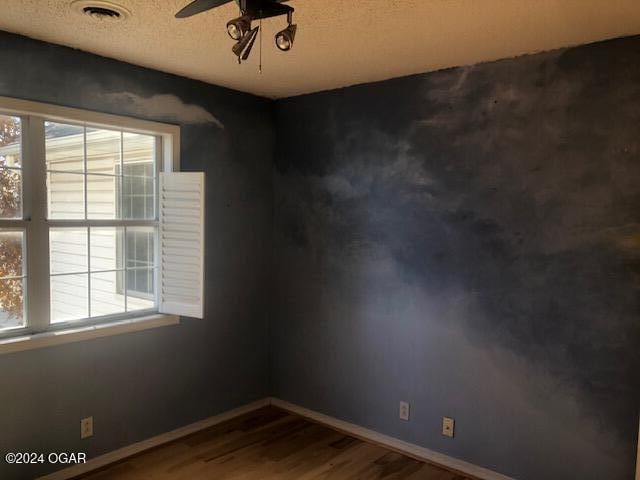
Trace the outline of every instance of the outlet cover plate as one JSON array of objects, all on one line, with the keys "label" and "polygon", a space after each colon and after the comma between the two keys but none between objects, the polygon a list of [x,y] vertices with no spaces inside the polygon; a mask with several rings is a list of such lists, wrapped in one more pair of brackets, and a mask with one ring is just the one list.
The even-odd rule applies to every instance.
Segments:
[{"label": "outlet cover plate", "polygon": [[81,439],[84,439],[92,436],[93,434],[93,417],[89,417],[81,419]]},{"label": "outlet cover plate", "polygon": [[442,426],[442,435],[453,438],[454,436],[454,430],[455,424],[454,419],[447,417],[443,417]]},{"label": "outlet cover plate", "polygon": [[410,412],[410,406],[408,402],[401,401],[400,403],[399,410],[399,418],[402,420],[407,421],[409,420]]}]

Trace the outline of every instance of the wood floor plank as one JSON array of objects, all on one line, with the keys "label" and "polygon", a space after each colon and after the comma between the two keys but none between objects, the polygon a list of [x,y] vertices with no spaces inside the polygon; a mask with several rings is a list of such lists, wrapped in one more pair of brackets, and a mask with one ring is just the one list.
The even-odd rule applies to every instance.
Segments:
[{"label": "wood floor plank", "polygon": [[77,478],[85,480],[472,480],[441,468],[408,457],[375,444],[366,442],[297,416],[272,407],[267,407],[139,454]]}]

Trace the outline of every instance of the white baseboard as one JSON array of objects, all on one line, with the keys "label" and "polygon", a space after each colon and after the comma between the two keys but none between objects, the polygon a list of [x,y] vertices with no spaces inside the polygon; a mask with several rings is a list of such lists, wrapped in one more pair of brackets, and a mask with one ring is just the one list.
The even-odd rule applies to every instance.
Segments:
[{"label": "white baseboard", "polygon": [[276,398],[271,398],[271,404],[277,407],[307,418],[314,421],[344,432],[356,437],[378,444],[416,459],[439,465],[444,467],[476,478],[480,480],[514,480],[512,478],[462,460],[409,443],[354,424],[331,417]]},{"label": "white baseboard", "polygon": [[85,464],[79,464],[52,473],[38,478],[37,480],[66,480],[105,466],[146,450],[191,434],[263,407],[268,406],[271,402],[270,398],[265,398],[248,404],[171,431],[153,437],[96,457],[89,459]]},{"label": "white baseboard", "polygon": [[172,441],[266,406],[271,405],[288,411],[362,439],[378,444],[420,460],[439,465],[444,467],[476,478],[480,480],[515,480],[509,477],[459,459],[412,444],[345,421],[334,418],[279,399],[271,397],[262,399],[220,414],[156,436],[90,459],[85,463],[72,466],[38,478],[37,480],[67,480],[108,465],[149,449]]}]

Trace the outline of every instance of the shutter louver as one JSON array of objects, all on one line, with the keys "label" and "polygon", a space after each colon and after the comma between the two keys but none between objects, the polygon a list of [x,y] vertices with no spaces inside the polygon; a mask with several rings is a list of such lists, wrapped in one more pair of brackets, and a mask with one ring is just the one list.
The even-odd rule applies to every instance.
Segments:
[{"label": "shutter louver", "polygon": [[204,268],[204,207],[205,195],[204,172],[172,172],[160,174],[160,262],[161,266],[160,291],[160,312],[191,317],[203,318]]}]

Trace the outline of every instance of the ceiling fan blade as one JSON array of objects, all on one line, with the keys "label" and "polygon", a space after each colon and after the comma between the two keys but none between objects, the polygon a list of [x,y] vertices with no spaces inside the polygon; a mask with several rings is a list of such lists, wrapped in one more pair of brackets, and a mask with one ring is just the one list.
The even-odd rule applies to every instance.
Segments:
[{"label": "ceiling fan blade", "polygon": [[176,13],[175,18],[184,18],[218,7],[234,0],[195,0]]},{"label": "ceiling fan blade", "polygon": [[264,19],[282,15],[286,15],[290,13],[293,13],[294,9],[287,5],[282,4],[277,0],[268,0],[259,4],[259,6],[249,9],[251,14],[254,19]]},{"label": "ceiling fan blade", "polygon": [[256,33],[252,33],[252,37],[243,55],[242,56],[242,60],[245,61],[249,58],[250,54],[258,35],[260,27],[256,27],[255,32]]},{"label": "ceiling fan blade", "polygon": [[254,20],[258,20],[262,18],[267,18],[276,17],[282,15],[286,15],[290,12],[293,12],[293,8],[288,5],[284,5],[277,0],[265,0],[260,3],[253,4],[249,4],[247,9],[249,13]]}]

